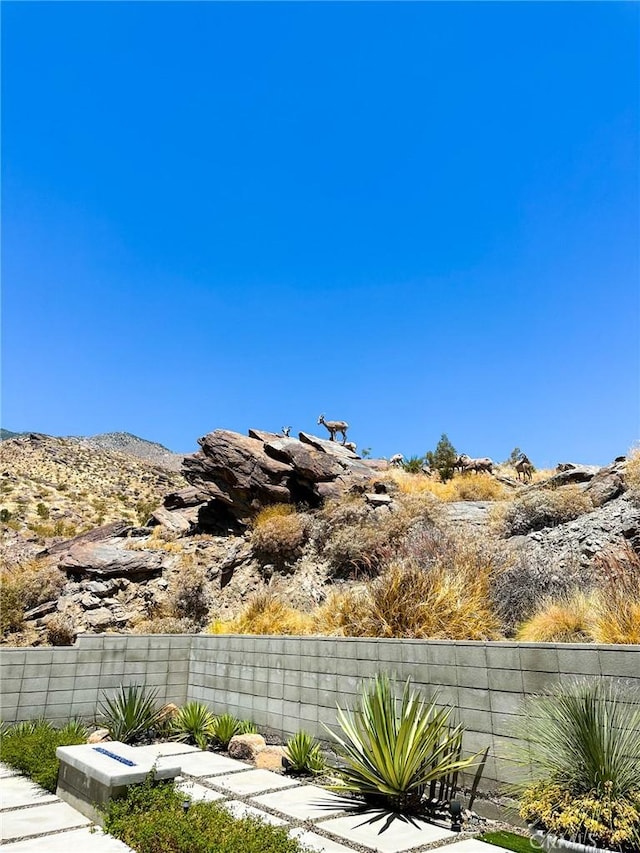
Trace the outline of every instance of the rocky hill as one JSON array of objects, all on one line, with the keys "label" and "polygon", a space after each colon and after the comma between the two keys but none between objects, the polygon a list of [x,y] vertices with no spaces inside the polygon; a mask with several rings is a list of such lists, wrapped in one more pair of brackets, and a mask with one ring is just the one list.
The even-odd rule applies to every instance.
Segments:
[{"label": "rocky hill", "polygon": [[[10,540],[5,541],[6,591],[17,590],[16,617],[3,624],[6,642],[56,642],[84,631],[195,631],[214,621],[232,619],[255,593],[275,590],[286,604],[308,613],[335,590],[366,589],[376,575],[396,559],[437,563],[439,550],[490,563],[493,606],[506,637],[544,596],[597,583],[602,557],[628,547],[640,553],[640,509],[637,460],[632,475],[624,458],[604,468],[573,466],[531,484],[519,483],[508,470],[495,477],[485,474],[460,474],[445,486],[426,474],[408,474],[381,460],[364,460],[340,445],[302,432],[297,439],[251,429],[248,436],[218,429],[199,440],[201,451],[184,459],[182,476],[115,450],[103,450],[81,441],[29,435],[3,443],[3,506],[11,515],[4,525],[5,536],[30,536],[33,558],[27,565]],[[63,537],[45,538],[44,525],[62,525]]]},{"label": "rocky hill", "polygon": [[[163,465],[145,460],[129,449],[149,444],[132,436],[123,444],[128,450],[102,448],[91,440],[71,438],[58,438],[32,433],[28,433],[4,440],[0,446],[0,512],[3,525],[3,560],[5,564],[12,564],[34,554],[52,540],[64,539],[116,519],[124,519],[133,524],[145,521],[167,492],[186,484],[181,474]],[[176,457],[163,449],[166,455]]]},{"label": "rocky hill", "polygon": [[181,472],[184,455],[175,453],[158,443],[146,440],[127,432],[110,432],[87,437],[79,437],[69,436],[69,440],[76,441],[83,446],[121,453],[141,459],[156,466],[177,472]]}]

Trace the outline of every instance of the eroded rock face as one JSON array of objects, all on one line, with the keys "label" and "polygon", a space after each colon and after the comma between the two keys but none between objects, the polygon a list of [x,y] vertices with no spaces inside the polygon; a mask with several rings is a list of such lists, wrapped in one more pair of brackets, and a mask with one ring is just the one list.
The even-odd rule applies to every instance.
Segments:
[{"label": "eroded rock face", "polygon": [[[247,436],[225,430],[217,430],[199,439],[201,451],[185,459],[183,473],[197,493],[207,497],[207,510],[214,518],[216,507],[244,523],[265,505],[276,503],[306,503],[312,507],[318,507],[326,497],[336,497],[357,483],[367,483],[374,473],[356,454],[336,442],[329,442],[304,433],[297,439],[254,430]],[[206,513],[201,509],[199,513],[199,525],[206,529]]]}]

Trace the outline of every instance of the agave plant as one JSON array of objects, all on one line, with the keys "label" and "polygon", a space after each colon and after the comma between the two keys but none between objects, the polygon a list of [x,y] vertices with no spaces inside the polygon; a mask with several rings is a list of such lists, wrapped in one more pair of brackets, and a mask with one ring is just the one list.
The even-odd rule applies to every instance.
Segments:
[{"label": "agave plant", "polygon": [[172,739],[183,742],[193,742],[201,749],[205,750],[214,737],[216,724],[216,720],[213,714],[205,704],[193,701],[184,705],[171,720],[170,729]]},{"label": "agave plant", "polygon": [[295,772],[316,774],[324,771],[326,765],[321,750],[320,744],[306,732],[301,730],[288,740],[285,747],[286,753],[286,757],[291,769]]},{"label": "agave plant", "polygon": [[450,724],[451,708],[437,709],[434,699],[428,703],[411,685],[410,679],[406,681],[399,704],[387,676],[379,675],[362,692],[359,708],[352,712],[338,708],[337,718],[344,736],[338,735],[327,729],[337,741],[339,753],[346,763],[346,767],[338,769],[342,782],[333,789],[362,794],[368,801],[384,803],[399,813],[418,810],[427,786],[473,765],[477,757],[459,758],[463,727]]},{"label": "agave plant", "polygon": [[258,729],[256,725],[253,721],[247,720],[239,721],[237,734],[258,734]]},{"label": "agave plant", "polygon": [[214,739],[223,749],[227,749],[230,741],[232,737],[240,733],[242,722],[230,714],[226,713],[215,719],[215,722],[213,735]]},{"label": "agave plant", "polygon": [[67,736],[79,739],[81,741],[86,741],[89,732],[84,722],[80,718],[76,717],[67,722],[59,731],[63,736]]},{"label": "agave plant", "polygon": [[104,697],[99,706],[100,723],[108,729],[111,739],[125,743],[133,743],[155,728],[158,724],[161,716],[162,709],[157,707],[156,702],[158,692],[156,688],[148,694],[144,685],[133,684],[128,686],[120,685],[114,698]]}]

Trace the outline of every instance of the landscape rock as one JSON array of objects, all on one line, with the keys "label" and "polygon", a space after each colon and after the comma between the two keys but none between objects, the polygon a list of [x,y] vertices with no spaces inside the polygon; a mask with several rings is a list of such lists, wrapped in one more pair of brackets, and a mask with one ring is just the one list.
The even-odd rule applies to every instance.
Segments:
[{"label": "landscape rock", "polygon": [[103,728],[98,728],[97,730],[91,733],[87,739],[87,744],[96,744],[111,740],[110,739],[109,729]]},{"label": "landscape rock", "polygon": [[266,747],[266,742],[263,736],[256,734],[242,734],[234,736],[230,741],[228,748],[229,756],[233,759],[254,761],[257,754]]},{"label": "landscape rock", "polygon": [[196,527],[198,520],[198,505],[171,510],[164,507],[158,507],[151,513],[150,524],[160,525],[172,533],[181,534],[192,532]]},{"label": "landscape rock", "polygon": [[[561,486],[572,484],[577,484],[589,482],[600,470],[599,466],[580,465],[576,465],[569,469],[559,471],[541,485],[545,487],[555,488]],[[537,485],[531,488],[540,488]]]},{"label": "landscape rock", "polygon": [[37,554],[38,558],[62,553],[74,547],[74,546],[103,541],[111,538],[125,536],[131,528],[131,523],[124,520],[109,523],[95,528],[77,536],[51,545]]},{"label": "landscape rock", "polygon": [[589,483],[585,491],[590,497],[595,506],[601,506],[619,496],[625,489],[624,482],[621,476],[616,472],[610,469],[603,469],[595,475]]},{"label": "landscape rock", "polygon": [[112,626],[115,622],[112,612],[106,608],[102,607],[95,610],[90,611],[85,614],[85,620],[91,628],[97,631],[101,631]]},{"label": "landscape rock", "polygon": [[284,761],[286,754],[285,748],[280,746],[264,746],[255,756],[255,764],[256,768],[274,771],[281,771],[284,765]]}]

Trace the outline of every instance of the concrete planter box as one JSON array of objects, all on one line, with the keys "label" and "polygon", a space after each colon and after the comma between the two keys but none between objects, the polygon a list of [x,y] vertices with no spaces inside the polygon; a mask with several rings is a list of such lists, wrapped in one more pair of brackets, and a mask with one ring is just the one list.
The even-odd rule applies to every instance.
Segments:
[{"label": "concrete planter box", "polygon": [[87,744],[57,748],[56,754],[60,762],[56,792],[59,797],[88,818],[102,826],[103,819],[98,807],[106,805],[109,801],[125,796],[129,785],[142,784],[152,772],[154,780],[173,780],[180,772],[180,765],[164,758],[161,769],[156,766],[157,760],[137,748],[118,742],[107,742],[102,745]]}]

